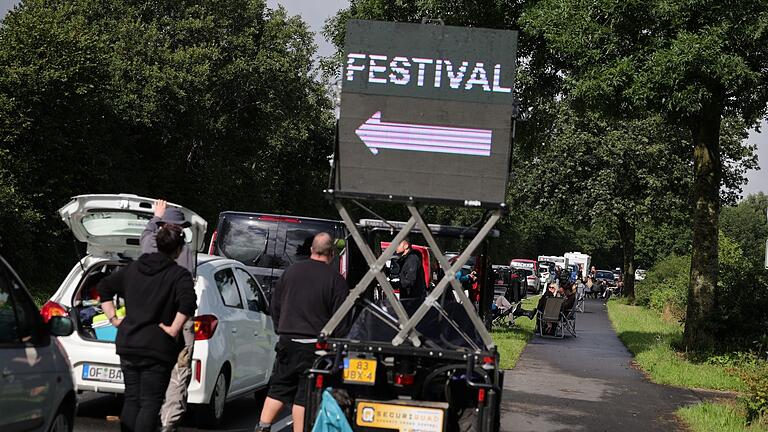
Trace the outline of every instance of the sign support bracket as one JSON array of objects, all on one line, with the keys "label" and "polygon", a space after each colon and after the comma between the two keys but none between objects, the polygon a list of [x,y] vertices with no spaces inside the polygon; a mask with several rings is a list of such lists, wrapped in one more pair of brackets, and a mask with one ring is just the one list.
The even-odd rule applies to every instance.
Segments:
[{"label": "sign support bracket", "polygon": [[[440,307],[439,300],[449,286],[469,317],[485,348],[489,350],[496,348],[493,339],[475,310],[473,304],[464,292],[460,283],[456,278],[456,274],[469,259],[493,228],[495,224],[503,215],[503,209],[494,209],[470,243],[452,265],[441,251],[433,235],[415,203],[406,204],[411,216],[380,256],[376,257],[364,238],[341,199],[334,198],[333,202],[343,221],[369,266],[369,270],[352,290],[347,298],[321,331],[320,338],[328,338],[352,309],[374,279],[378,281],[399,322],[399,331],[392,341],[393,346],[398,346],[408,340],[416,347],[423,345],[416,327],[433,306],[439,313],[444,314]],[[399,243],[406,238],[414,228],[418,228],[444,271],[444,276],[426,298],[413,315],[409,317],[394,291],[389,281],[382,272],[387,259],[392,256]],[[467,339],[465,332],[460,332]],[[361,205],[353,200],[354,204]]]}]

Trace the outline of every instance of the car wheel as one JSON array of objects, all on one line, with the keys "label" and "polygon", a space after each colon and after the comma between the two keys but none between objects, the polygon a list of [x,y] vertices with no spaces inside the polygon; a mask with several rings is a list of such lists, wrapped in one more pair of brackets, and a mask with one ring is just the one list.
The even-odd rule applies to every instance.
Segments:
[{"label": "car wheel", "polygon": [[52,432],[72,432],[72,425],[70,421],[70,417],[69,417],[63,412],[59,411],[51,424],[49,431]]},{"label": "car wheel", "polygon": [[223,371],[218,374],[211,396],[209,404],[200,405],[197,409],[197,420],[199,425],[208,428],[215,428],[221,424],[224,414],[224,410],[227,394],[228,385],[226,376]]}]

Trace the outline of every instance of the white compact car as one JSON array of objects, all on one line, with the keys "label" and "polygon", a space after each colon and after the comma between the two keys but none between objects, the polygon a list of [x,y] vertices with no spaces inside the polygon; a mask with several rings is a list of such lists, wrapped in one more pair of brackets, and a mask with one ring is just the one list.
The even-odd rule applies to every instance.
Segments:
[{"label": "white compact car", "polygon": [[0,366],[2,370],[0,377],[0,431],[31,431],[72,432],[76,406],[76,399],[69,364],[63,349],[55,336],[63,336],[73,334],[73,323],[69,318],[60,316],[49,318],[45,324],[35,305],[18,276],[0,256]]},{"label": "white compact car", "polygon": [[[274,331],[267,300],[259,284],[240,262],[215,256],[198,254],[195,284],[198,306],[194,319],[195,337],[191,382],[189,386],[188,402],[192,404],[199,422],[207,426],[215,426],[222,420],[226,401],[255,391],[267,385],[275,356],[274,347],[277,337]],[[119,358],[115,351],[114,338],[117,330],[104,320],[96,287],[101,279],[131,262],[141,254],[139,242],[141,233],[153,214],[153,199],[121,194],[117,195],[86,195],[77,197],[58,211],[77,239],[88,244],[88,253],[73,269],[43,309],[49,315],[69,315],[76,323],[76,333],[60,339],[72,365],[76,390],[121,394],[124,390]],[[187,240],[195,250],[202,250],[206,222],[190,210],[168,203],[180,208],[191,225],[187,230]],[[115,305],[120,306],[123,300],[118,298]]]}]

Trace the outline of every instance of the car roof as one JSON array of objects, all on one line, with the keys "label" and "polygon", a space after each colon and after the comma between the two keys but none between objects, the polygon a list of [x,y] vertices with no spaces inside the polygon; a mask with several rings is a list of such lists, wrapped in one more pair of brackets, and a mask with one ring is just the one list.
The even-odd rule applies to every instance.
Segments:
[{"label": "car roof", "polygon": [[219,256],[205,254],[199,253],[197,255],[197,266],[200,267],[200,266],[211,262],[218,261],[225,261],[223,260],[231,261],[235,261]]}]

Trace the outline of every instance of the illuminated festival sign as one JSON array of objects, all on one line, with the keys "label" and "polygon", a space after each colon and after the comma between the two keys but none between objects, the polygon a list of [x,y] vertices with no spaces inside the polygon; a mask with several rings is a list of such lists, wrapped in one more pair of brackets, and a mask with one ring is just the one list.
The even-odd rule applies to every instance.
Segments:
[{"label": "illuminated festival sign", "polygon": [[352,20],[347,24],[339,126],[339,149],[336,182],[336,192],[367,196],[372,198],[459,201],[466,205],[498,205],[505,201],[511,146],[511,132],[517,32],[510,31],[420,24]]}]

